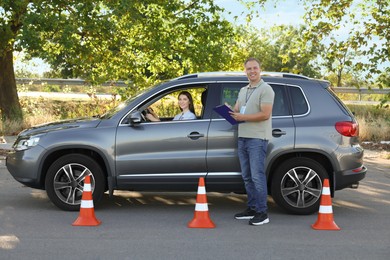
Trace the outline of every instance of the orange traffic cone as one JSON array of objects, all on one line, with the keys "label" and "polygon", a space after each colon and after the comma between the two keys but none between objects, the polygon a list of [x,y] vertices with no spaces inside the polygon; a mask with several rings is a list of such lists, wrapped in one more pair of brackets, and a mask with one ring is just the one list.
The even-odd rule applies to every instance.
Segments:
[{"label": "orange traffic cone", "polygon": [[84,182],[84,186],[83,190],[79,217],[74,221],[73,226],[97,226],[101,224],[101,221],[97,220],[95,216],[94,211],[94,207],[93,203],[91,186],[90,175],[86,175]]},{"label": "orange traffic cone", "polygon": [[209,216],[208,209],[208,205],[207,201],[205,185],[203,177],[200,177],[199,180],[198,190],[197,194],[195,210],[194,216],[193,220],[188,223],[188,227],[191,228],[215,228],[215,224],[212,221]]},{"label": "orange traffic cone", "polygon": [[329,180],[328,179],[324,179],[324,184],[321,196],[319,212],[318,217],[316,223],[312,224],[312,228],[318,230],[340,230],[340,229],[334,221],[333,216],[332,204],[331,199],[330,193]]}]

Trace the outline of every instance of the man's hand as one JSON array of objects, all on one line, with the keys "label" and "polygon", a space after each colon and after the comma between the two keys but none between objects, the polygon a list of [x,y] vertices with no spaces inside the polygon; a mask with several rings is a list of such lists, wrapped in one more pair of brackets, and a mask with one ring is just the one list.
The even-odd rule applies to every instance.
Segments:
[{"label": "man's hand", "polygon": [[233,118],[237,121],[245,121],[245,115],[235,112],[229,112],[232,117]]},{"label": "man's hand", "polygon": [[[243,114],[236,112],[230,112],[231,116],[237,121],[256,122],[263,121],[269,119],[272,113],[272,104],[262,104],[261,107],[261,111],[257,113],[251,114]],[[237,109],[236,106],[235,109]]]}]

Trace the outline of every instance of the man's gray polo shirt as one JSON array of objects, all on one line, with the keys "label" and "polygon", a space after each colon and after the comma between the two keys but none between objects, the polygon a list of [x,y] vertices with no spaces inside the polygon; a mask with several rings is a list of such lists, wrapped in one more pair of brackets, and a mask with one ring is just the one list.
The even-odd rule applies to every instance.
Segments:
[{"label": "man's gray polo shirt", "polygon": [[[274,92],[271,86],[270,86],[261,79],[258,85],[251,88],[250,89],[250,85],[243,87],[240,91],[237,99],[240,111],[244,105],[245,107],[245,114],[252,114],[257,113],[261,111],[261,104],[273,104],[274,100]],[[272,113],[271,116],[268,120],[264,121],[252,122],[246,122],[239,124],[238,129],[238,137],[255,138],[269,140],[272,138]]]}]

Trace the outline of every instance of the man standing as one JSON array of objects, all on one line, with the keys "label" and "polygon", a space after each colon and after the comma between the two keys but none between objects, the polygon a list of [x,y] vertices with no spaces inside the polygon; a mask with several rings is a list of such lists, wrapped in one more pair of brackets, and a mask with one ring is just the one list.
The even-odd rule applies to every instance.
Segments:
[{"label": "man standing", "polygon": [[235,219],[249,219],[249,225],[261,225],[269,222],[267,211],[267,184],[265,170],[265,161],[267,150],[268,141],[272,138],[272,110],[274,99],[274,93],[272,88],[261,79],[261,65],[260,61],[254,58],[249,58],[244,64],[246,73],[249,80],[249,84],[240,90],[234,110],[230,115],[238,121],[245,121],[238,126],[238,154],[243,178],[248,198],[246,210],[235,215]]}]

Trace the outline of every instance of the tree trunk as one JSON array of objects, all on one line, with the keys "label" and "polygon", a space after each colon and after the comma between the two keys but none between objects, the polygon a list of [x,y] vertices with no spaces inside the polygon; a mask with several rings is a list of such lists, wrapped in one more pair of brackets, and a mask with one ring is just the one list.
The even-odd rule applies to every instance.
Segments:
[{"label": "tree trunk", "polygon": [[13,54],[12,50],[4,51],[4,55],[0,55],[0,106],[1,118],[3,122],[8,120],[15,121],[22,121],[23,117],[21,108],[17,92],[14,70],[13,63]]}]

